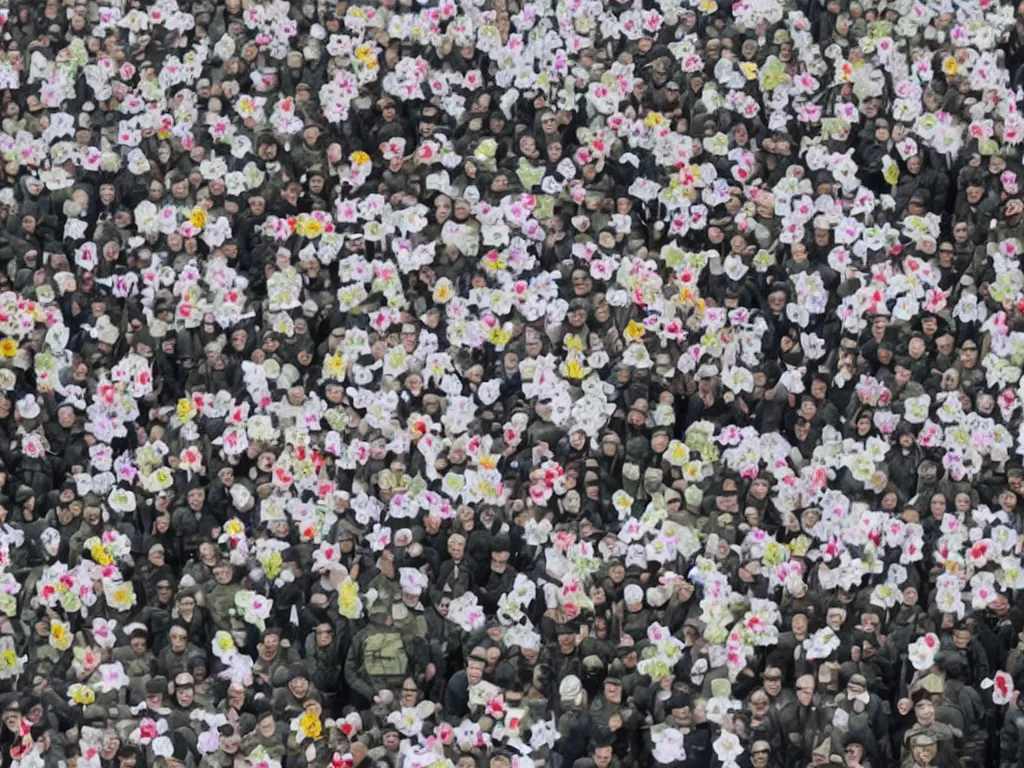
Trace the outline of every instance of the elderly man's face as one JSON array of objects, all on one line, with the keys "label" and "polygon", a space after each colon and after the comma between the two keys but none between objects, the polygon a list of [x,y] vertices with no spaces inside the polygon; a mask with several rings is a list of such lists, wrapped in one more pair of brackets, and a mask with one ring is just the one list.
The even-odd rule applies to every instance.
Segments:
[{"label": "elderly man's face", "polygon": [[298,699],[304,698],[309,690],[309,681],[304,677],[297,677],[288,682],[288,687],[292,694],[294,696]]},{"label": "elderly man's face", "polygon": [[169,633],[169,640],[172,651],[179,654],[184,652],[188,641],[188,633],[183,627],[173,627]]},{"label": "elderly man's face", "polygon": [[921,766],[928,766],[933,765],[937,753],[937,749],[935,745],[920,745],[912,747],[912,752],[915,764]]}]

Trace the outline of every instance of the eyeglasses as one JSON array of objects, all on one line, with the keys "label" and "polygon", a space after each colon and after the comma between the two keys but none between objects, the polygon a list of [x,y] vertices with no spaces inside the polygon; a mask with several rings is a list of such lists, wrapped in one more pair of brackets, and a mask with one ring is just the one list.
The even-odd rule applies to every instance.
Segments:
[{"label": "eyeglasses", "polygon": [[763,678],[765,682],[781,682],[783,677],[776,675],[766,676]]},{"label": "eyeglasses", "polygon": [[766,755],[770,753],[770,750],[764,749],[766,750],[755,750],[750,753],[753,755]]}]

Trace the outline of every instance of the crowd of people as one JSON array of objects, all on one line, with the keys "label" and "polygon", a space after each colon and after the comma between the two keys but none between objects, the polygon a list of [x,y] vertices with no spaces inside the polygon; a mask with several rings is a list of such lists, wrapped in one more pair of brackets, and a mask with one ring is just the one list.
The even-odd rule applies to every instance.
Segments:
[{"label": "crowd of people", "polygon": [[9,0],[0,20],[0,768],[1024,768],[1024,270],[1024,6],[985,0]]}]

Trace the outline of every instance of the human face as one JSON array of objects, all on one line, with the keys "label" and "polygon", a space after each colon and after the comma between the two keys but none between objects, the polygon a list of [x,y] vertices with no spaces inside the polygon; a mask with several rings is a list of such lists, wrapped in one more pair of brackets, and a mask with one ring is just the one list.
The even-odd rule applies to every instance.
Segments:
[{"label": "human face", "polygon": [[301,699],[305,697],[309,689],[309,681],[305,678],[299,677],[292,680],[288,683],[288,687],[291,692],[296,698]]},{"label": "human face", "polygon": [[452,538],[448,542],[448,551],[453,560],[457,562],[462,561],[465,551],[465,545],[464,540]]},{"label": "human face", "polygon": [[185,650],[187,645],[188,637],[186,630],[180,627],[175,627],[170,630],[169,635],[170,645],[173,652],[177,654],[182,654]]},{"label": "human face", "polygon": [[236,729],[231,734],[220,736],[220,745],[222,750],[228,754],[233,754],[237,752],[241,743],[241,738]]},{"label": "human face", "polygon": [[971,633],[965,629],[958,629],[954,631],[953,636],[954,645],[960,650],[964,650],[969,646],[971,638]]},{"label": "human face", "polygon": [[419,691],[414,681],[408,678],[402,685],[401,696],[401,702],[403,707],[411,708],[416,706],[419,695]]},{"label": "human face", "polygon": [[597,768],[608,768],[612,761],[613,751],[611,746],[602,746],[595,749],[593,755],[593,761],[596,767]]},{"label": "human face", "polygon": [[259,721],[258,728],[259,733],[265,738],[268,739],[272,737],[276,734],[276,724],[274,718],[269,716],[263,718]]},{"label": "human face", "polygon": [[216,552],[214,546],[209,543],[205,543],[200,546],[200,558],[208,566],[213,564],[216,560]]},{"label": "human face", "polygon": [[920,725],[925,727],[929,726],[934,722],[935,716],[935,708],[931,701],[927,699],[923,699],[915,705],[915,714],[917,721]]},{"label": "human face", "polygon": [[864,755],[864,750],[862,745],[858,744],[850,744],[845,749],[845,754],[847,765],[859,765]]},{"label": "human face", "polygon": [[193,489],[188,492],[187,501],[189,508],[194,512],[200,512],[205,501],[205,491],[202,489]]},{"label": "human face", "polygon": [[765,672],[763,679],[764,688],[766,693],[773,698],[779,695],[782,689],[782,674],[781,670],[775,667],[768,667]]},{"label": "human face", "polygon": [[333,628],[329,623],[322,623],[315,628],[315,638],[317,646],[321,648],[325,648],[329,646],[333,640],[334,635]]},{"label": "human face", "polygon": [[271,658],[275,655],[279,648],[280,644],[280,639],[278,635],[273,633],[269,633],[263,638],[262,645],[263,651]]},{"label": "human face", "polygon": [[915,764],[921,766],[929,766],[933,764],[937,752],[936,748],[933,744],[932,746],[913,746],[912,751]]},{"label": "human face", "polygon": [[767,713],[770,702],[767,694],[764,690],[758,689],[750,696],[750,707],[752,715],[756,718],[763,718]]},{"label": "human face", "polygon": [[978,354],[977,344],[971,340],[965,343],[961,349],[961,362],[964,366],[973,368],[977,362]]},{"label": "human face", "polygon": [[473,686],[481,680],[484,670],[484,664],[481,660],[475,659],[470,659],[466,668],[467,681]]},{"label": "human face", "polygon": [[814,679],[811,675],[804,675],[797,680],[796,685],[796,695],[799,702],[802,706],[808,706],[812,703],[815,688]]},{"label": "human face", "polygon": [[74,425],[75,419],[75,414],[73,409],[68,406],[58,409],[58,421],[61,427],[67,429]]},{"label": "human face", "polygon": [[507,569],[510,556],[509,552],[496,551],[491,553],[491,570],[493,573],[500,574],[504,573]]},{"label": "human face", "polygon": [[557,640],[561,652],[565,655],[569,655],[575,650],[576,644],[576,637],[572,634],[559,634]]},{"label": "human face", "polygon": [[606,700],[611,703],[617,705],[621,703],[622,699],[622,687],[615,683],[606,683],[604,685],[604,695]]}]

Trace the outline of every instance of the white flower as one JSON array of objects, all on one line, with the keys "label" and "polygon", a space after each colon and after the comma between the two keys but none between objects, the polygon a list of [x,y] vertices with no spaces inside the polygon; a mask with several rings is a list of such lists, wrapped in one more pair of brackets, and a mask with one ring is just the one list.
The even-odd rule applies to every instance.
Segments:
[{"label": "white flower", "polygon": [[1015,692],[1012,676],[1001,670],[996,672],[993,678],[987,678],[981,682],[981,688],[984,689],[992,688],[992,699],[994,704],[1001,706],[1009,703],[1012,699]]},{"label": "white flower", "polygon": [[654,745],[652,755],[658,763],[667,764],[685,760],[684,736],[677,728],[664,728],[650,731]]},{"label": "white flower", "polygon": [[713,745],[716,754],[721,761],[727,765],[735,763],[737,759],[744,751],[737,735],[727,731],[723,731],[716,740]]},{"label": "white flower", "polygon": [[640,343],[633,343],[628,346],[622,358],[624,363],[629,366],[640,369],[647,369],[654,366],[654,362],[651,358],[645,346]]},{"label": "white flower", "polygon": [[809,638],[808,637],[803,643],[808,660],[827,658],[841,643],[840,639],[828,626],[819,630]]},{"label": "white flower", "polygon": [[939,639],[934,633],[928,633],[912,643],[908,648],[908,656],[915,669],[920,671],[930,668],[934,663],[936,655],[939,649]]},{"label": "white flower", "polygon": [[722,373],[722,380],[729,390],[735,393],[744,392],[752,392],[754,388],[754,377],[752,372],[748,369],[741,366],[735,366]]},{"label": "white flower", "polygon": [[538,522],[533,519],[529,519],[526,523],[525,528],[525,536],[527,544],[531,546],[542,546],[548,543],[553,527],[551,521],[547,519]]},{"label": "white flower", "polygon": [[1001,590],[1014,590],[1024,588],[1024,568],[1022,568],[1019,557],[1010,556],[1002,558],[999,570],[997,574]]},{"label": "white flower", "polygon": [[98,688],[100,692],[107,693],[125,688],[129,684],[130,680],[123,667],[121,662],[113,662],[115,663],[101,665],[98,670],[100,677]]},{"label": "white flower", "polygon": [[623,490],[619,489],[612,495],[612,502],[613,506],[618,512],[619,521],[622,521],[629,517],[635,499]]}]

